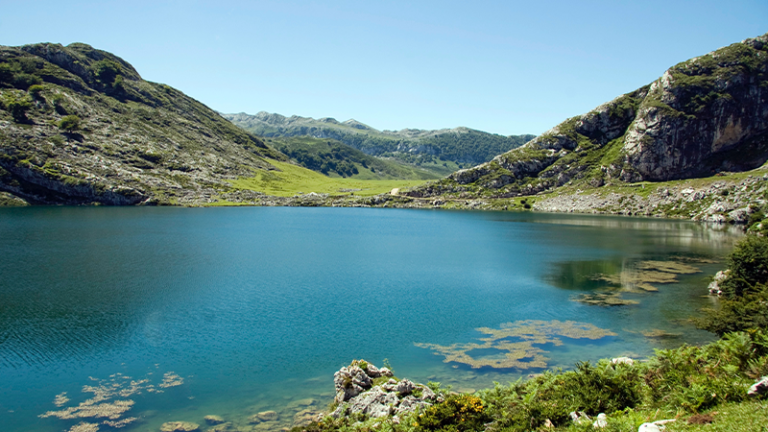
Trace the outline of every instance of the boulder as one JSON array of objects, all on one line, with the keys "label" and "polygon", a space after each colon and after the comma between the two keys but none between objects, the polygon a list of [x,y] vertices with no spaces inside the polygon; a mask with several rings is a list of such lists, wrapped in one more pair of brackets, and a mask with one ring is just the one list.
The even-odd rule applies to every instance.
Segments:
[{"label": "boulder", "polygon": [[593,428],[603,428],[607,427],[607,418],[606,414],[602,413],[599,413],[596,420],[593,424]]},{"label": "boulder", "polygon": [[204,419],[207,424],[214,425],[220,424],[225,422],[223,418],[221,416],[215,415],[208,415],[204,417]]},{"label": "boulder", "polygon": [[271,421],[276,421],[279,417],[278,413],[274,411],[271,410],[267,411],[263,411],[249,417],[248,422],[250,424],[257,424],[262,422]]},{"label": "boulder", "polygon": [[396,385],[395,389],[400,396],[404,396],[412,393],[416,386],[411,381],[407,379],[403,379]]},{"label": "boulder", "polygon": [[391,410],[394,405],[398,404],[399,400],[395,394],[386,392],[381,387],[377,386],[371,390],[355,398],[350,404],[349,409],[349,413],[362,413],[374,418],[388,416]]},{"label": "boulder", "polygon": [[335,400],[339,403],[347,401],[363,392],[363,391],[372,387],[372,379],[359,367],[353,365],[349,367],[343,367],[334,374],[334,384],[337,394]]},{"label": "boulder", "polygon": [[639,426],[638,431],[639,432],[661,432],[663,427],[664,426],[660,426],[653,423],[644,423]]},{"label": "boulder", "polygon": [[190,422],[176,421],[174,422],[169,422],[163,423],[160,429],[161,432],[199,432],[200,428],[198,424]]},{"label": "boulder", "polygon": [[314,421],[319,421],[323,416],[322,412],[310,409],[305,409],[298,412],[294,415],[293,420],[295,426],[303,426],[308,424]]},{"label": "boulder", "polygon": [[754,396],[761,395],[768,392],[768,376],[764,376],[757,382],[750,387],[747,393],[750,396]]}]

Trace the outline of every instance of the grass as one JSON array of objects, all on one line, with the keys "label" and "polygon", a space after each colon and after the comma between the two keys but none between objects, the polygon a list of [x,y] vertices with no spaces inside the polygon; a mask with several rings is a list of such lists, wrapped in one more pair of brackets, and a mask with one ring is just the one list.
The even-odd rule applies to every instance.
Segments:
[{"label": "grass", "polygon": [[[259,191],[271,196],[288,197],[303,193],[325,193],[339,196],[344,195],[371,196],[383,193],[389,192],[394,188],[407,188],[422,184],[424,180],[363,180],[355,178],[349,178],[329,177],[308,169],[284,162],[270,160],[269,162],[281,171],[259,171],[254,177],[240,178],[231,182],[232,186],[236,189]],[[352,191],[350,189],[360,189]]]}]

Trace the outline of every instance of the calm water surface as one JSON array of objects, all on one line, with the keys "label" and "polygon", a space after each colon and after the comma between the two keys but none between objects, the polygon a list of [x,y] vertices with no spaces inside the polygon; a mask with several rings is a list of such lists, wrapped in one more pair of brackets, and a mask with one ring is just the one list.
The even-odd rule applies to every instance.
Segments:
[{"label": "calm water surface", "polygon": [[[146,379],[140,392],[117,398],[136,402],[127,414],[140,419],[124,430],[157,430],[162,422],[182,420],[204,424],[203,416],[214,413],[241,424],[256,411],[279,410],[282,427],[290,425],[297,410],[323,408],[333,397],[332,373],[353,358],[364,358],[380,366],[386,357],[398,376],[453,385],[455,389],[478,389],[539,370],[473,368],[450,362],[415,343],[444,344],[476,342],[479,327],[498,328],[504,323],[526,320],[572,320],[612,331],[618,336],[588,343],[573,341],[548,353],[550,367],[571,367],[574,362],[621,355],[647,356],[653,349],[709,341],[712,336],[696,330],[684,320],[710,303],[704,295],[707,278],[719,269],[738,234],[686,222],[626,218],[515,213],[424,211],[371,209],[249,208],[193,209],[163,208],[0,208],[0,422],[5,430],[61,431],[81,421],[37,416],[73,406],[94,395],[82,391],[85,385]],[[657,285],[659,292],[624,292],[621,297],[639,302],[629,306],[603,307],[575,302],[576,297],[606,288],[594,275],[615,274],[646,260],[687,262],[702,272],[677,276],[677,282]],[[160,387],[164,374],[172,372],[184,379],[182,386]],[[639,332],[660,329],[675,334],[651,339]],[[65,392],[70,401],[57,408],[53,397]]]}]

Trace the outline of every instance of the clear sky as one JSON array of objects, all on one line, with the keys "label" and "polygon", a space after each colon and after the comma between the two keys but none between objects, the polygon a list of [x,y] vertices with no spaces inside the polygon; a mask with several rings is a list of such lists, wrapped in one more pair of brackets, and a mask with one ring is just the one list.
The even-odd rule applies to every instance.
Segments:
[{"label": "clear sky", "polygon": [[13,46],[39,42],[83,42],[118,55],[133,65],[146,80],[170,84],[218,111],[255,113],[262,111],[346,120],[352,118],[379,129],[469,127],[501,134],[541,133],[568,117],[585,112],[617,96],[651,82],[676,63],[738,41],[768,32],[768,0],[564,1],[289,1],[168,1],[164,0],[100,1],[0,1],[0,44]]}]

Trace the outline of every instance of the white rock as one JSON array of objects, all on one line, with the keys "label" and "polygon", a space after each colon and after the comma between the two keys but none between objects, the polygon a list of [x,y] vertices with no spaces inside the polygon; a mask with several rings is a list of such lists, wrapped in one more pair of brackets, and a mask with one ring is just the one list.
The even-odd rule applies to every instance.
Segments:
[{"label": "white rock", "polygon": [[655,424],[653,423],[645,423],[641,425],[640,425],[638,429],[638,432],[661,432],[663,427]]},{"label": "white rock", "polygon": [[625,364],[630,366],[634,364],[634,360],[628,357],[620,357],[618,358],[614,358],[611,360],[611,364],[615,365],[620,364]]},{"label": "white rock", "polygon": [[607,418],[606,414],[602,413],[599,413],[596,420],[593,424],[593,428],[605,428],[607,425]]},{"label": "white rock", "polygon": [[763,376],[761,380],[752,385],[749,389],[747,393],[748,395],[753,396],[759,395],[765,393],[768,388],[768,376]]}]

